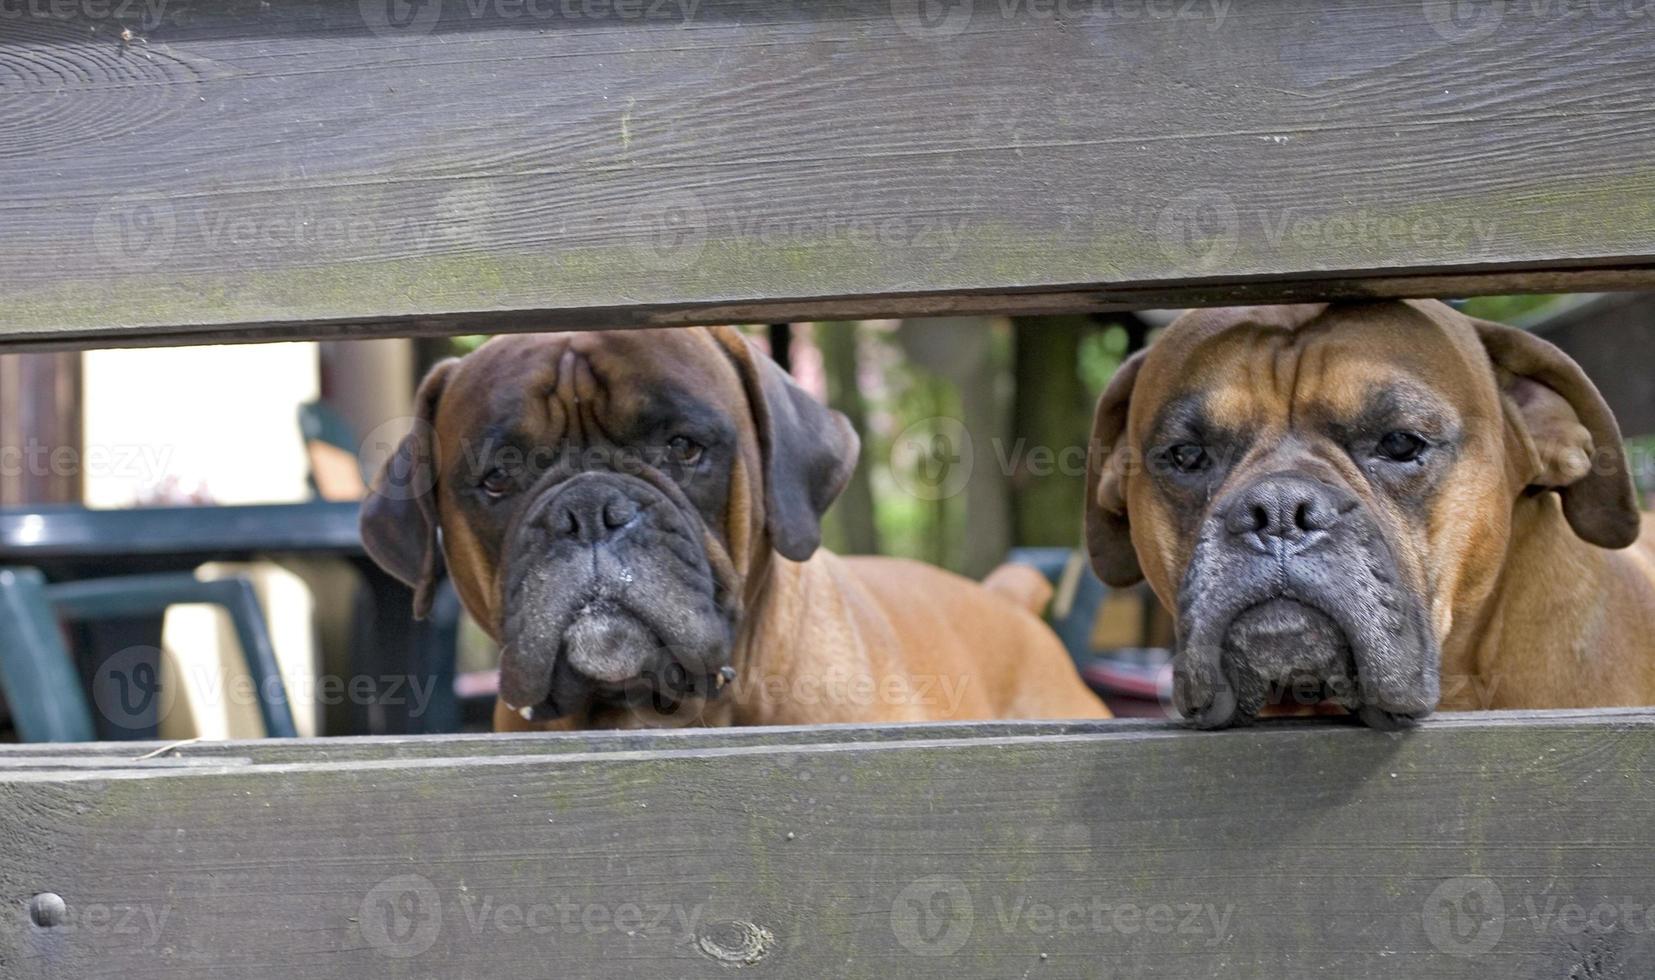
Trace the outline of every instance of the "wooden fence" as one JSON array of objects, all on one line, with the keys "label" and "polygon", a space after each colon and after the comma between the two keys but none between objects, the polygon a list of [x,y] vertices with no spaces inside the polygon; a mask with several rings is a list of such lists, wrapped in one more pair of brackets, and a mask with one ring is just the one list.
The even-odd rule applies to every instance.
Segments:
[{"label": "wooden fence", "polygon": [[38,746],[0,754],[0,973],[8,977],[720,977],[737,968],[759,977],[1494,977],[1649,977],[1655,961],[1655,711],[1595,711],[1444,716],[1406,735],[1292,721],[1215,735],[1138,722],[789,729],[200,744],[137,762],[149,745]]},{"label": "wooden fence", "polygon": [[1648,287],[1655,231],[1655,30],[1635,0],[1554,3],[1331,0],[233,0],[9,0],[0,19],[0,173],[0,340],[38,347],[994,312],[1048,312],[1294,298]]},{"label": "wooden fence", "polygon": [[[0,350],[868,316],[1046,312],[1374,295],[1655,287],[1655,23],[1643,4],[1188,0],[775,0],[0,0]],[[1443,716],[1403,735],[1296,722],[1212,735],[1130,722],[199,744],[137,760],[152,745],[26,746],[0,748],[0,977],[524,977],[759,976],[1260,977],[1649,977],[1655,968],[1655,712]]]},{"label": "wooden fence", "polygon": [[1646,977],[1655,963],[1655,712],[1549,712],[1445,716],[1403,736],[1293,721],[1214,736],[1136,722],[801,728],[512,737],[387,738],[195,745],[137,762],[150,745],[13,748],[0,757],[0,887],[7,897],[0,969],[8,977],[719,977],[741,967],[760,977]]}]

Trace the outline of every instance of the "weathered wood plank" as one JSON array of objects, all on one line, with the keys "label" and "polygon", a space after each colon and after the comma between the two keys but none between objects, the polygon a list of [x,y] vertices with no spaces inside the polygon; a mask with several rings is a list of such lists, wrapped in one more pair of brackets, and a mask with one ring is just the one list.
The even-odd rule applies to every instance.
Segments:
[{"label": "weathered wood plank", "polygon": [[[133,769],[0,772],[0,969],[5,976],[235,977],[490,976],[573,977],[721,976],[744,958],[752,976],[1352,977],[1647,976],[1655,967],[1655,826],[1655,712],[1462,715],[1393,736],[1349,726],[1302,724],[1211,734],[1132,726],[1071,735],[879,740],[870,736],[818,744],[693,746],[616,752]],[[34,925],[30,905],[42,891],[62,897],[64,912],[43,900]]]},{"label": "weathered wood plank", "polygon": [[[873,742],[952,740],[966,738],[1095,734],[1159,736],[1169,730],[1166,722],[1144,719],[1058,721],[1026,720],[962,723],[913,723],[879,728],[856,724],[587,731],[543,733],[476,733],[435,736],[360,736],[184,742],[146,741],[16,744],[0,746],[0,767],[31,768],[72,764],[81,767],[103,759],[106,768],[122,768],[142,761],[145,766],[164,760],[208,765],[215,759],[237,760],[248,764],[341,762],[462,757],[554,755],[589,753]],[[1649,713],[1643,708],[1601,708],[1575,711],[1530,712],[1516,711],[1442,714],[1432,721],[1435,728],[1568,725],[1579,723],[1641,722]],[[1324,729],[1344,723],[1339,719],[1267,718],[1255,723],[1259,730]]]},{"label": "weathered wood plank", "polygon": [[0,22],[0,342],[35,347],[176,341],[992,312],[1020,313],[1336,296],[1649,287],[1655,280],[1655,30],[1634,5],[1377,3],[1367,0],[1176,0],[1172,2],[652,0],[69,0],[9,5]]},{"label": "weathered wood plank", "polygon": [[1166,727],[1159,722],[1131,720],[1109,722],[1081,720],[910,724],[884,728],[839,724],[809,726],[586,731],[562,733],[460,734],[439,736],[361,736],[190,742],[143,741],[63,744],[46,743],[7,745],[0,753],[0,767],[27,768],[42,760],[105,759],[122,766],[144,755],[168,749],[156,758],[199,760],[240,757],[259,764],[290,762],[331,762],[577,753],[856,742],[860,740],[929,740],[989,736],[1029,736],[1134,730],[1159,731]]}]

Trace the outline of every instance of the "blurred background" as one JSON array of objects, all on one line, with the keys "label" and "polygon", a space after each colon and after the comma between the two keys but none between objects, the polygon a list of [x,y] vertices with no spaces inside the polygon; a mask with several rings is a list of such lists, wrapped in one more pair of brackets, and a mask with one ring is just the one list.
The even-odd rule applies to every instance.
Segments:
[{"label": "blurred background", "polygon": [[[0,357],[0,739],[207,738],[449,731],[488,726],[495,652],[446,592],[431,623],[412,624],[407,592],[367,562],[355,537],[355,506],[378,464],[407,430],[414,388],[429,365],[482,343],[475,337],[97,351]],[[1145,589],[1110,593],[1092,577],[1079,550],[1086,446],[1095,399],[1124,358],[1147,343],[1181,311],[1153,310],[1095,316],[931,319],[748,325],[743,327],[807,389],[848,416],[862,438],[861,465],[826,521],[824,542],[833,551],[910,556],[977,578],[1009,556],[1041,567],[1057,588],[1048,614],[1087,678],[1121,715],[1162,715],[1172,625]],[[1530,328],[1570,352],[1600,385],[1629,437],[1646,501],[1655,483],[1655,370],[1624,352],[1655,347],[1655,293],[1485,297],[1464,302],[1468,313]]]}]

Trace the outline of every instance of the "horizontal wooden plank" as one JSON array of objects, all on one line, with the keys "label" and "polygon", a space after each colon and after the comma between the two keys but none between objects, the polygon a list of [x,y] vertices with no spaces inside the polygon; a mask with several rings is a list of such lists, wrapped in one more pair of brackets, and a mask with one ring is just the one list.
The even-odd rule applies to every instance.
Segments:
[{"label": "horizontal wooden plank", "polygon": [[1336,977],[1647,976],[1655,969],[1655,849],[1648,814],[1655,799],[1655,710],[1453,716],[1393,736],[1346,725],[1301,723],[1209,734],[1132,723],[1075,734],[883,739],[881,729],[844,730],[841,741],[729,744],[726,733],[667,733],[666,749],[447,757],[432,739],[432,756],[152,769],[0,770],[0,970],[9,976],[236,977],[488,976],[718,977],[737,967],[756,977]]},{"label": "horizontal wooden plank", "polygon": [[0,15],[0,345],[44,347],[900,315],[1037,312],[1343,296],[1651,287],[1655,273],[1655,32],[1632,5],[1377,3],[1372,0],[951,0],[417,0],[19,0]]},{"label": "horizontal wooden plank", "polygon": [[[341,762],[499,756],[516,756],[873,742],[952,740],[964,738],[1107,734],[1117,739],[1165,735],[1169,724],[1160,720],[1119,718],[1110,720],[957,722],[911,723],[885,727],[851,724],[516,733],[470,733],[435,736],[359,736],[207,741],[144,741],[16,744],[0,746],[0,766],[18,769],[73,765],[82,769],[101,759],[107,769],[150,764],[163,760],[207,764],[218,758],[257,765],[299,762]],[[1442,714],[1432,721],[1435,728],[1573,725],[1583,723],[1641,722],[1649,713],[1644,708],[1605,708],[1543,712],[1511,711]],[[1259,730],[1324,729],[1338,719],[1267,718],[1254,723]]]},{"label": "horizontal wooden plank", "polygon": [[[968,723],[920,723],[881,728],[850,724],[702,729],[607,730],[547,733],[480,733],[431,736],[360,736],[185,742],[147,741],[62,744],[41,743],[6,746],[0,753],[0,767],[25,768],[71,760],[104,759],[119,768],[153,752],[159,758],[207,761],[218,758],[246,758],[250,763],[331,762],[582,753],[838,743],[861,741],[929,740],[989,736],[1031,736],[1098,732],[1103,722],[1079,721],[1017,721]],[[1165,730],[1160,722],[1123,720],[1109,723],[1109,732]]]}]

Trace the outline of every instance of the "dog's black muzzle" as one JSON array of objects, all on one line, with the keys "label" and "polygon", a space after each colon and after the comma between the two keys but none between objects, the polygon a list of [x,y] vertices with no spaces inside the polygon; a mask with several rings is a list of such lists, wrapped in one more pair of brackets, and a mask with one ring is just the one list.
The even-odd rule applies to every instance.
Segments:
[{"label": "dog's black muzzle", "polygon": [[1434,709],[1438,698],[1438,652],[1422,602],[1402,585],[1392,549],[1354,495],[1316,479],[1290,472],[1265,475],[1215,505],[1200,532],[1179,593],[1179,648],[1174,664],[1174,702],[1179,711],[1197,727],[1214,728],[1250,721],[1268,704],[1286,697],[1309,704],[1330,698],[1358,714],[1368,725],[1388,729],[1411,723]]},{"label": "dog's black muzzle", "polygon": [[688,696],[716,689],[716,677],[728,661],[732,617],[721,606],[702,538],[704,528],[694,509],[642,475],[590,471],[547,482],[508,532],[502,584],[504,607],[500,695],[507,705],[533,719],[562,717],[603,701]]}]

